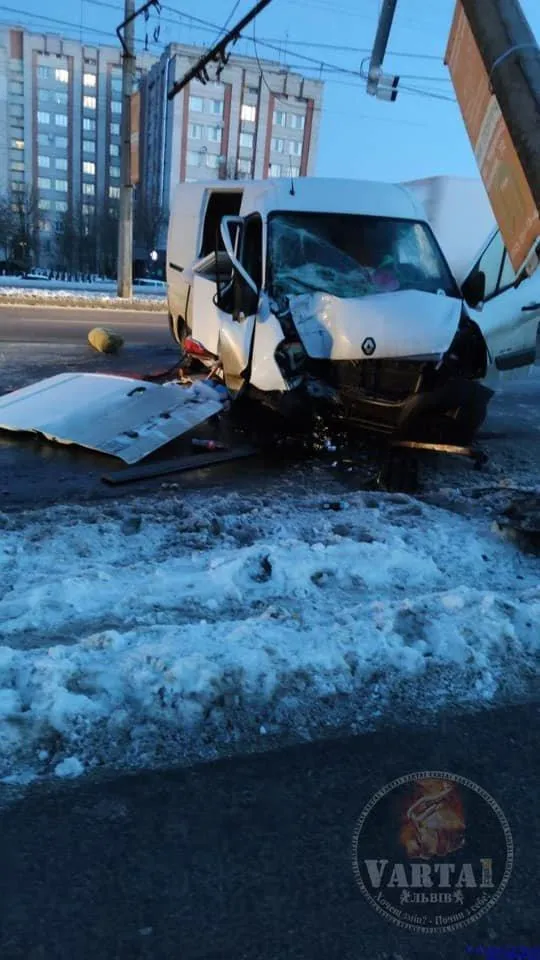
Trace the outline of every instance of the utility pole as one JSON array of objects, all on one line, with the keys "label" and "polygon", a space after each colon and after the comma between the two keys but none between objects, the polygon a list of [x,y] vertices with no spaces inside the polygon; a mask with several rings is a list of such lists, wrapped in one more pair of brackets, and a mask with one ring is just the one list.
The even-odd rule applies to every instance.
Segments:
[{"label": "utility pole", "polygon": [[462,5],[504,118],[538,210],[540,210],[540,50],[518,0],[462,0]]},{"label": "utility pole", "polygon": [[124,0],[125,26],[122,59],[122,102],[121,139],[121,180],[119,210],[117,291],[118,297],[131,298],[132,294],[133,230],[133,188],[131,182],[131,97],[133,90],[135,71],[135,54],[134,50],[135,28],[135,9],[134,0]]}]

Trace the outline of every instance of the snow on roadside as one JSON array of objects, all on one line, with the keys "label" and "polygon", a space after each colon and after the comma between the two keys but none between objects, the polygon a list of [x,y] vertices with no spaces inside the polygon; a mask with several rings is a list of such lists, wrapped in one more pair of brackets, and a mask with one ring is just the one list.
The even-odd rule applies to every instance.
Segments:
[{"label": "snow on roadside", "polygon": [[328,504],[323,496],[278,494],[275,488],[267,497],[206,496],[83,507],[58,507],[46,513],[0,514],[0,775],[25,781],[35,775],[75,776],[98,765],[139,766],[214,755],[235,745],[260,743],[263,733],[306,738],[335,723],[367,728],[404,710],[411,717],[457,703],[484,703],[526,687],[538,664],[540,607],[539,563],[493,533],[485,521],[461,517],[400,495],[353,493],[344,504]]},{"label": "snow on roadside", "polygon": [[166,294],[162,289],[135,288],[133,297],[128,299],[120,298],[114,294],[113,290],[105,292],[101,290],[90,290],[74,286],[67,288],[47,289],[37,288],[0,287],[0,306],[4,303],[10,305],[21,304],[31,306],[71,306],[113,309],[142,309],[156,311],[166,311]]}]

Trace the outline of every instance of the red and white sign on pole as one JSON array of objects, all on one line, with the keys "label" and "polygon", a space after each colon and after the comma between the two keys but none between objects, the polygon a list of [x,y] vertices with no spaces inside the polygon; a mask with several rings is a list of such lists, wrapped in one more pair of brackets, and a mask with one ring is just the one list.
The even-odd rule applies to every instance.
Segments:
[{"label": "red and white sign on pole", "polygon": [[540,240],[540,216],[518,155],[496,98],[491,89],[488,75],[461,2],[457,1],[445,59],[450,72],[457,98],[488,196],[515,271],[520,272],[531,259]]}]

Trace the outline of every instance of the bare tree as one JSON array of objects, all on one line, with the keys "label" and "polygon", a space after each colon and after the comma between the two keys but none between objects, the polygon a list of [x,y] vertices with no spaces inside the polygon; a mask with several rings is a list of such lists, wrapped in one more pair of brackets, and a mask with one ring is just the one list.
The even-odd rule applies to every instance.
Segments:
[{"label": "bare tree", "polygon": [[146,251],[148,254],[158,246],[161,230],[166,220],[165,213],[156,200],[150,197],[143,195],[138,196],[135,211],[135,238],[136,244]]},{"label": "bare tree", "polygon": [[13,217],[13,227],[11,245],[11,256],[13,261],[25,271],[29,270],[37,255],[39,248],[38,206],[37,195],[34,189],[28,188],[15,196],[10,206]]},{"label": "bare tree", "polygon": [[218,167],[218,179],[227,180],[234,180],[249,179],[251,175],[239,170],[237,160],[229,159],[224,158]]},{"label": "bare tree", "polygon": [[6,263],[10,260],[12,244],[15,226],[14,219],[14,213],[8,198],[2,197],[0,200],[0,259]]},{"label": "bare tree", "polygon": [[56,257],[58,266],[63,270],[72,273],[80,270],[82,231],[81,215],[70,205],[67,210],[57,219],[56,240]]}]

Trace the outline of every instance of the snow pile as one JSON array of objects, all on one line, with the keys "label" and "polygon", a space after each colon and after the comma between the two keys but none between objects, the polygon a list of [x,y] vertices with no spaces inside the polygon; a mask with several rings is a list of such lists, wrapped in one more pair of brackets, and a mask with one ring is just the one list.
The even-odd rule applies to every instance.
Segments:
[{"label": "snow pile", "polygon": [[101,290],[92,290],[82,285],[78,288],[76,284],[67,284],[54,288],[0,286],[0,303],[33,305],[52,306],[118,309],[142,309],[156,311],[163,311],[166,307],[166,293],[160,288],[140,288],[134,287],[134,296],[130,299],[120,298],[114,294],[113,287],[108,293]]},{"label": "snow pile", "polygon": [[72,776],[100,764],[147,765],[213,755],[234,748],[259,746],[262,734],[306,738],[338,724],[366,728],[387,718],[414,717],[457,703],[480,703],[527,689],[538,661],[540,608],[539,563],[496,535],[484,521],[467,519],[399,495],[352,494],[344,504],[326,502],[323,497],[280,495],[277,485],[271,496],[243,498],[236,494],[84,508],[57,508],[46,514],[1,515],[0,568],[0,772],[4,777],[41,775]]}]

